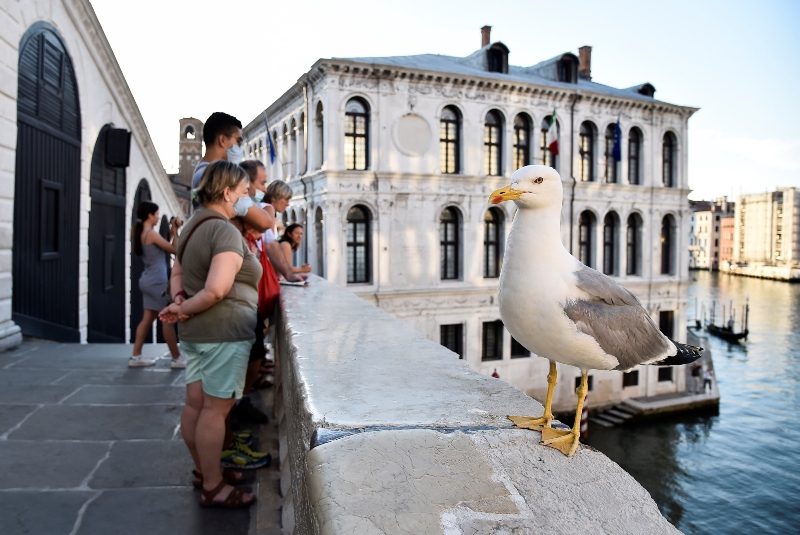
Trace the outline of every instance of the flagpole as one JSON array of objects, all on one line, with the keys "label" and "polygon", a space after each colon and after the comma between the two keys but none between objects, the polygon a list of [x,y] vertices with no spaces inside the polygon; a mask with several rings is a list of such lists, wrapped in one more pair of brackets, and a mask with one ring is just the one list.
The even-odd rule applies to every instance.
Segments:
[{"label": "flagpole", "polygon": [[271,134],[267,116],[266,111],[264,111],[263,114],[265,129],[265,134],[267,139],[268,149],[270,153],[270,163],[274,171],[275,162],[277,159],[278,166],[281,170],[281,176],[283,173],[282,163],[281,161],[278,149],[275,144],[275,140],[273,138]]}]

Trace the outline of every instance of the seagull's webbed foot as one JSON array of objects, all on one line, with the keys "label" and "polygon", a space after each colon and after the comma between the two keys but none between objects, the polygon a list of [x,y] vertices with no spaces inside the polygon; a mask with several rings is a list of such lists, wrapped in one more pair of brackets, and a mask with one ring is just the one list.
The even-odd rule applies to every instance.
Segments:
[{"label": "seagull's webbed foot", "polygon": [[545,428],[551,428],[551,423],[553,419],[552,414],[548,415],[546,414],[539,418],[522,416],[508,416],[508,419],[514,423],[516,428],[536,430],[541,431]]},{"label": "seagull's webbed foot", "polygon": [[580,385],[577,390],[578,399],[575,420],[574,424],[571,430],[547,429],[542,429],[542,441],[540,444],[557,449],[567,456],[572,457],[576,451],[579,444],[580,432],[580,419],[586,394],[588,387],[587,373],[583,371]]},{"label": "seagull's webbed foot", "polygon": [[573,456],[579,444],[579,435],[572,431],[558,429],[548,428],[542,430],[542,439],[541,445],[552,447],[560,451],[565,455],[569,457]]},{"label": "seagull's webbed foot", "polygon": [[557,378],[556,364],[555,361],[550,361],[550,368],[548,376],[548,390],[543,415],[540,417],[514,416],[508,416],[508,419],[514,423],[516,428],[520,428],[541,431],[545,428],[551,428],[553,417],[551,408],[553,393]]}]

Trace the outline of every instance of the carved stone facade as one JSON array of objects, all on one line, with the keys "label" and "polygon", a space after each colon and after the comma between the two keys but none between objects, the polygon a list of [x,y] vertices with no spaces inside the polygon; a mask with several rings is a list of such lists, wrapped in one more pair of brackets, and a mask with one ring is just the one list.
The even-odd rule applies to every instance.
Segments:
[{"label": "carved stone facade", "polygon": [[[303,223],[307,232],[296,261],[308,261],[319,275],[343,285],[439,342],[443,325],[462,325],[462,357],[485,375],[497,370],[502,379],[538,398],[544,397],[548,362],[538,357],[511,358],[511,335],[503,332],[501,360],[483,360],[484,324],[500,319],[496,301],[497,277],[484,277],[485,220],[490,192],[509,183],[515,160],[515,119],[523,113],[529,122],[528,163],[543,163],[542,127],[555,109],[559,131],[560,153],[555,164],[563,179],[562,241],[578,257],[581,223],[590,218],[591,266],[603,270],[605,249],[612,252],[611,273],[635,293],[657,321],[670,324],[673,338],[685,341],[688,275],[687,240],[689,223],[687,161],[688,119],[696,109],[659,102],[646,94],[648,85],[622,90],[573,77],[573,83],[545,78],[543,67],[508,67],[508,73],[491,72],[475,64],[489,46],[464,59],[430,55],[386,58],[320,59],[295,85],[265,110],[279,158],[270,166],[263,115],[257,116],[244,130],[250,154],[266,163],[271,177],[286,180],[296,192],[285,220]],[[673,382],[658,382],[656,370],[643,370],[639,384],[623,389],[620,372],[594,372],[593,404],[686,389],[682,372],[675,372]],[[348,211],[357,204],[369,213],[370,272],[367,283],[348,283]],[[366,170],[346,169],[347,103],[356,97],[367,109]],[[458,277],[442,279],[441,214],[452,206],[458,215]],[[458,174],[444,174],[440,155],[440,127],[445,106],[458,111]],[[491,111],[501,116],[500,175],[488,177],[484,169],[486,116]],[[615,183],[605,183],[605,132],[619,121],[622,129],[622,155]],[[581,181],[581,127],[586,121],[594,128],[593,181]],[[555,404],[563,409],[574,403],[573,380],[580,372],[575,369],[560,366],[561,380]],[[629,181],[629,133],[634,126],[639,132],[637,185]],[[499,205],[500,244],[510,228],[516,206],[510,203]],[[626,247],[626,225],[630,217],[638,221],[635,248]],[[670,137],[670,187],[664,185],[664,142]],[[603,234],[606,218],[616,223],[609,235]],[[627,269],[629,249],[637,256],[631,270]],[[669,222],[666,250],[662,238],[665,221]],[[579,61],[571,53],[555,61]],[[613,242],[604,248],[604,236]]]}]

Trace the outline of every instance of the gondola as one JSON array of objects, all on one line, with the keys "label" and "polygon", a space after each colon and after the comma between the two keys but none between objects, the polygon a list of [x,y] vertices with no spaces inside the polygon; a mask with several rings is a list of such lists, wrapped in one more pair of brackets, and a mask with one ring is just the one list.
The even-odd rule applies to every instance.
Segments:
[{"label": "gondola", "polygon": [[706,322],[705,326],[705,330],[711,334],[730,342],[738,342],[743,339],[746,339],[749,333],[747,329],[738,333],[727,327],[718,326],[712,323]]},{"label": "gondola", "polygon": [[[711,321],[705,320],[705,312],[703,313],[705,330],[710,334],[732,343],[736,343],[747,339],[749,332],[748,326],[749,314],[749,299],[745,306],[743,311],[742,322],[743,330],[739,332],[735,332],[735,314],[732,301],[729,309],[730,315],[725,325],[721,326],[714,323],[715,319],[715,311],[716,307],[714,302],[712,302],[711,315]],[[723,322],[726,318],[725,307],[723,304]],[[697,323],[700,323],[698,319]]]}]

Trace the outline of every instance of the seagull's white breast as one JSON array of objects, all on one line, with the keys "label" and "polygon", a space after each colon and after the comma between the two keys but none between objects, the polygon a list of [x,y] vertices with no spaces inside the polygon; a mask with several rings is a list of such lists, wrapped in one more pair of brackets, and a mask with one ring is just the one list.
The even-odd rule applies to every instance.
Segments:
[{"label": "seagull's white breast", "polygon": [[574,271],[582,265],[565,250],[559,241],[555,241],[548,246],[540,241],[535,241],[525,231],[528,227],[517,225],[522,214],[518,214],[509,236],[499,285],[498,298],[501,317],[506,327],[515,340],[539,356],[583,369],[613,369],[618,363],[616,358],[605,353],[594,338],[579,331],[564,312],[564,304],[571,299],[586,299],[586,293],[575,285]]}]

